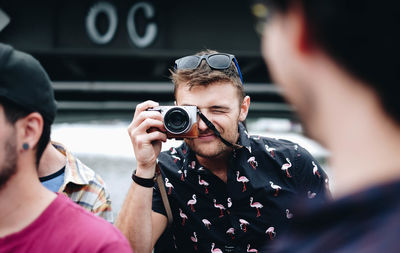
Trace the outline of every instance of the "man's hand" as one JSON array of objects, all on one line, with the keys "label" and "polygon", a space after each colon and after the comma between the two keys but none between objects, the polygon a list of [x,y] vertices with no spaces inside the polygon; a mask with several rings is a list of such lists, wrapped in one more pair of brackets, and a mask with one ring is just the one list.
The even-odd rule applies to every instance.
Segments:
[{"label": "man's hand", "polygon": [[162,142],[166,142],[167,138],[166,134],[164,132],[166,131],[163,123],[163,119],[161,113],[154,111],[147,111],[148,108],[159,106],[160,105],[156,102],[149,100],[137,105],[133,119],[128,128],[128,132],[132,143],[137,163],[137,168],[136,175],[145,178],[150,178],[154,176],[155,170],[156,160],[161,150]]}]

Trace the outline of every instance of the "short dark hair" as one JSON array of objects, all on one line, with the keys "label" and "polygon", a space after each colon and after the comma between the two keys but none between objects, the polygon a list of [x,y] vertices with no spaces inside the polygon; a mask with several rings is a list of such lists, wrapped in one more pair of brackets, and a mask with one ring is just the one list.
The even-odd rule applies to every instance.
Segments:
[{"label": "short dark hair", "polygon": [[368,84],[377,94],[385,111],[400,124],[400,101],[397,92],[400,81],[399,67],[400,51],[400,35],[399,31],[400,19],[398,12],[400,5],[400,1],[390,1],[380,2],[369,0],[355,0],[351,1],[345,0],[263,0],[272,16],[276,13],[285,14],[293,5],[297,5],[304,11],[305,19],[314,42],[326,51],[331,58],[346,71],[356,78]]},{"label": "short dark hair", "polygon": [[[2,105],[4,111],[5,117],[8,122],[13,125],[20,119],[25,117],[31,113],[33,111],[29,111],[14,103],[5,99],[0,97],[0,105]],[[36,166],[40,165],[39,164],[40,159],[44,151],[50,140],[51,129],[51,125],[50,121],[49,121],[42,116],[44,121],[42,134],[37,144],[36,157]]]},{"label": "short dark hair", "polygon": [[[217,70],[213,69],[203,60],[198,68],[194,69],[184,70],[170,70],[171,75],[170,77],[174,84],[174,94],[176,99],[176,92],[178,87],[183,83],[190,87],[198,86],[202,85],[206,86],[210,84],[222,81],[227,81],[232,83],[235,88],[237,88],[238,94],[241,101],[245,97],[245,93],[243,85],[237,69],[235,64],[232,60],[231,66],[229,68],[222,70]],[[201,55],[219,53],[218,51],[212,50],[206,49],[208,50],[201,51],[195,54],[201,56]]]}]

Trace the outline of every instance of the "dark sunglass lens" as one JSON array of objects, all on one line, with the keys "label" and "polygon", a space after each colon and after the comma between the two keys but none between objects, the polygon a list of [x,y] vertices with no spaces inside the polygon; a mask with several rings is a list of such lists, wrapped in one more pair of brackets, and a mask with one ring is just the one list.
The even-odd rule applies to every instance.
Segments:
[{"label": "dark sunglass lens", "polygon": [[200,58],[196,56],[187,56],[182,58],[177,62],[176,67],[178,69],[196,69],[199,64]]},{"label": "dark sunglass lens", "polygon": [[230,57],[227,55],[215,54],[217,55],[211,55],[208,59],[209,66],[216,69],[225,69],[229,68],[230,64],[231,64]]}]

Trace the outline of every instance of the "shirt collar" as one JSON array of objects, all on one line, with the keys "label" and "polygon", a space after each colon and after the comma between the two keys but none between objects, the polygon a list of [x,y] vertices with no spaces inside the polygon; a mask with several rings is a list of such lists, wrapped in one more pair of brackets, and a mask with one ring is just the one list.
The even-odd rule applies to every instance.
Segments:
[{"label": "shirt collar", "polygon": [[71,182],[77,185],[85,185],[89,184],[90,179],[91,179],[89,174],[88,176],[86,172],[85,174],[82,167],[84,165],[70,153],[62,144],[55,142],[51,141],[52,145],[61,153],[66,157],[65,174],[64,182],[64,186]]},{"label": "shirt collar", "polygon": [[250,136],[247,131],[243,123],[241,122],[239,122],[239,142],[238,144],[242,145],[250,154],[251,152],[251,147]]}]

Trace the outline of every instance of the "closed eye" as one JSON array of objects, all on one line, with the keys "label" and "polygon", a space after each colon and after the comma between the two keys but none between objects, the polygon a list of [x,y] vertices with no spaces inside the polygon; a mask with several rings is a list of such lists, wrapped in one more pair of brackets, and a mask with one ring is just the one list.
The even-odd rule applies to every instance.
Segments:
[{"label": "closed eye", "polygon": [[229,108],[218,106],[214,106],[210,108],[210,111],[214,113],[228,113],[230,111]]}]

